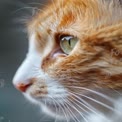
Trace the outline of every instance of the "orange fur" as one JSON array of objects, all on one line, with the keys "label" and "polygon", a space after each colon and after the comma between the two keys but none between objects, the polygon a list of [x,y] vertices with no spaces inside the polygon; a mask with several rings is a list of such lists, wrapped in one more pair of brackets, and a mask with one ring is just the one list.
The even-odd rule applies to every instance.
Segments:
[{"label": "orange fur", "polygon": [[[35,30],[37,36],[42,38],[37,39],[39,43],[43,41],[43,45],[53,43],[53,48],[56,45],[54,36],[59,34],[62,35],[64,34],[77,36],[80,39],[77,45],[70,55],[64,58],[52,59],[49,54],[45,57],[44,62],[42,67],[46,73],[50,68],[52,73],[49,73],[51,77],[57,78],[66,76],[65,82],[68,80],[69,83],[72,77],[72,79],[78,78],[81,83],[81,86],[83,86],[82,83],[85,82],[85,86],[86,88],[89,82],[94,87],[105,87],[109,88],[122,89],[122,67],[118,73],[116,71],[111,73],[111,77],[104,79],[105,76],[101,74],[105,74],[112,71],[114,67],[119,68],[122,66],[122,62],[115,65],[111,63],[110,64],[110,60],[120,60],[116,57],[121,57],[121,55],[111,57],[111,53],[112,49],[116,48],[116,49],[121,51],[122,45],[122,18],[121,7],[117,1],[106,2],[101,0],[70,0],[66,1],[62,0],[58,0],[53,4],[46,8],[43,13],[40,12],[29,24],[34,26],[29,28],[37,28],[33,30]],[[46,41],[45,35],[49,36],[52,38],[51,42]],[[93,83],[90,79],[94,78]],[[44,47],[39,47],[44,50]],[[47,34],[50,32],[52,33],[49,35]],[[57,69],[53,68],[57,66]],[[68,75],[72,74],[71,77]],[[97,62],[97,65],[94,63]],[[103,63],[103,66],[100,65]],[[114,81],[116,78],[116,82]],[[45,37],[45,42],[44,40]]]},{"label": "orange fur", "polygon": [[[82,108],[88,109],[88,107],[84,107],[81,99],[85,100],[88,103],[95,108],[100,111],[104,110],[104,108],[108,108],[102,104],[97,104],[96,100],[101,101],[107,105],[113,107],[115,103],[105,98],[100,96],[103,92],[105,96],[110,96],[114,95],[112,90],[119,92],[122,90],[122,7],[119,0],[56,0],[51,3],[45,8],[37,13],[28,24],[28,28],[29,36],[33,35],[36,37],[32,40],[36,46],[35,51],[41,57],[39,66],[41,77],[33,83],[27,92],[31,91],[30,92],[33,96],[38,98],[45,97],[49,94],[48,89],[53,88],[51,92],[57,91],[56,95],[60,95],[59,99],[62,99],[60,93],[58,89],[62,90],[67,90],[66,94],[74,92],[75,95],[68,94],[68,96],[64,99],[69,101],[72,105],[72,106],[68,105],[71,109],[75,115],[78,115],[76,110],[72,108],[73,104],[77,109],[75,102],[76,103],[80,104]],[[60,44],[60,37],[67,35],[77,37],[78,41],[74,48],[68,56],[62,50]],[[57,112],[49,103],[48,107],[55,113]],[[98,94],[91,92],[85,89],[97,90]],[[88,97],[84,95],[92,96],[93,98],[91,101]],[[66,106],[63,110],[67,112],[68,110]],[[58,52],[61,52],[57,56],[53,56]],[[68,103],[63,102],[65,107]],[[54,85],[57,83],[61,84],[57,86]],[[62,89],[58,88],[63,85]],[[101,94],[98,92],[102,90]],[[55,95],[53,93],[52,99]],[[113,120],[109,122],[116,122]],[[103,107],[101,110],[100,105]],[[80,99],[76,97],[76,94]],[[116,99],[115,95],[113,99]],[[32,58],[29,51],[30,57]],[[59,108],[61,106],[57,105]],[[52,86],[49,85],[52,83]],[[75,88],[77,87],[82,89]],[[109,93],[108,91],[112,91]],[[64,92],[61,93],[64,94]]]}]

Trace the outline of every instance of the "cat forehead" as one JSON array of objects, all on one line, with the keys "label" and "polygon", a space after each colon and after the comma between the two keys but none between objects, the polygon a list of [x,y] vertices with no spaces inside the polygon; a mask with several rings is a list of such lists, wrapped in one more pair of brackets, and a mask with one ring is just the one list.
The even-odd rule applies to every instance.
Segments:
[{"label": "cat forehead", "polygon": [[[82,8],[77,6],[81,5],[79,4],[74,6],[72,1],[71,3],[70,0],[66,2],[62,2],[59,0],[60,2],[53,3],[49,5],[46,9],[45,7],[42,13],[42,11],[40,12],[35,16],[32,19],[28,24],[28,28],[29,34],[33,32],[37,32],[38,34],[45,35],[46,33],[49,34],[53,31],[54,33],[60,32],[58,33],[62,32],[66,34],[77,36],[78,36],[78,32],[81,32],[82,30],[82,28],[79,28],[81,21],[81,12],[82,11],[78,10]],[[81,26],[83,27],[82,24]]]},{"label": "cat forehead", "polygon": [[47,26],[48,24],[48,28],[50,26],[54,26],[58,25],[59,28],[61,28],[65,26],[72,25],[70,24],[74,22],[74,20],[78,20],[78,18],[79,18],[81,22],[81,12],[84,13],[84,10],[85,6],[83,9],[82,3],[83,5],[82,0],[66,0],[68,1],[63,0],[59,0],[57,1],[57,0],[55,1],[37,13],[36,16],[35,15],[29,23],[28,21],[28,27],[30,27],[30,28],[34,26],[36,27],[40,25],[43,26]]},{"label": "cat forehead", "polygon": [[59,31],[78,31],[76,32],[80,31],[81,32],[85,30],[91,29],[93,32],[93,28],[97,28],[103,26],[105,26],[111,24],[115,22],[121,21],[122,17],[121,8],[117,1],[111,0],[93,0],[95,1],[89,0],[66,0],[56,0],[50,4],[41,11],[38,12],[36,16],[33,17],[32,22],[31,20],[28,24],[29,31],[34,31],[32,30],[38,31],[39,29],[39,33],[41,31],[43,31],[47,29],[49,33],[50,31],[48,30]]}]

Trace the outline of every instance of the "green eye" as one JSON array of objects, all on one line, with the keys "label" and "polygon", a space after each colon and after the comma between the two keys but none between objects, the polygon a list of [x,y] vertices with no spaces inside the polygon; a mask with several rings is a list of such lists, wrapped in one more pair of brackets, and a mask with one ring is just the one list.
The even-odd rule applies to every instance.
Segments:
[{"label": "green eye", "polygon": [[78,38],[71,36],[66,36],[60,39],[60,43],[61,49],[62,49],[64,53],[69,54],[70,54],[70,53],[74,48],[77,42],[78,42]]}]

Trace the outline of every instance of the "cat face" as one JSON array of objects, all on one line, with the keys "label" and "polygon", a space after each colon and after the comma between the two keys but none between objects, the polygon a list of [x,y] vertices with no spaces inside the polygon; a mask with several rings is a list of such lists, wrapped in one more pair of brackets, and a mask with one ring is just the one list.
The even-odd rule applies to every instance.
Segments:
[{"label": "cat face", "polygon": [[118,2],[111,1],[95,0],[94,1],[88,0],[66,0],[68,1],[61,0],[57,0],[54,4],[48,5],[48,7],[44,9],[44,12],[40,12],[28,23],[29,43],[29,48],[28,53],[26,58],[18,70],[14,78],[13,82],[16,87],[31,101],[42,106],[44,111],[51,115],[57,115],[58,117],[62,117],[66,116],[66,120],[70,118],[75,119],[79,117],[83,118],[85,121],[84,114],[95,113],[100,110],[101,107],[107,110],[113,110],[113,100],[109,99],[109,92],[111,89],[118,90],[122,90],[122,64],[121,60],[122,52],[122,18],[121,7]]}]

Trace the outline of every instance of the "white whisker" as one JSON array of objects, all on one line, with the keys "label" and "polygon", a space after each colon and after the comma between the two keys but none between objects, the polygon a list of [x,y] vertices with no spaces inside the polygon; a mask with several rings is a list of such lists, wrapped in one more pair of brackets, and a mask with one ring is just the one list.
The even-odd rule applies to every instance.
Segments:
[{"label": "white whisker", "polygon": [[16,10],[11,14],[15,14],[20,11],[26,9],[31,9],[32,10],[36,8],[32,7],[28,7],[30,6],[26,7],[23,7]]},{"label": "white whisker", "polygon": [[[77,99],[74,99],[73,97],[70,96],[73,100],[69,99],[68,100],[75,104],[77,107],[79,107],[81,110],[88,114],[90,113],[83,108],[75,102],[77,102],[82,105],[82,103],[78,101]],[[73,100],[75,100],[73,101]]]},{"label": "white whisker", "polygon": [[[68,111],[70,113],[70,115],[72,115],[73,116],[73,119],[75,121],[77,120],[78,122],[80,122],[72,111],[69,107],[69,106],[72,107],[72,105],[70,105],[70,103],[68,104],[67,102],[64,103],[67,108]],[[76,120],[75,119],[76,119]]]},{"label": "white whisker", "polygon": [[83,119],[87,122],[88,122],[84,116],[73,104],[69,101],[66,102],[69,103],[70,106],[78,112]]},{"label": "white whisker", "polygon": [[56,111],[55,118],[55,122],[57,122],[57,117],[58,111],[55,100],[54,99],[51,95],[50,97],[52,100],[55,106]]},{"label": "white whisker", "polygon": [[[61,108],[63,112],[67,122],[68,122],[68,118],[67,118],[67,115],[63,108],[64,107],[64,104],[63,103],[62,104],[57,102],[56,99],[55,102],[59,105],[59,109]],[[63,105],[63,107],[61,105]],[[63,98],[62,99],[63,99]],[[61,104],[61,105],[60,104]]]},{"label": "white whisker", "polygon": [[[72,98],[80,104],[82,105],[94,113],[98,115],[98,113],[97,113],[89,107],[76,99],[72,97]],[[79,97],[73,93],[69,92],[71,93],[68,93],[76,97],[80,100],[82,101],[82,98]],[[86,112],[89,114],[87,111]]]},{"label": "white whisker", "polygon": [[77,89],[85,90],[93,93],[107,100],[108,100],[108,101],[113,103],[114,101],[115,100],[103,94],[93,90],[83,87],[72,86],[68,86],[66,87]]},{"label": "white whisker", "polygon": [[112,111],[115,111],[115,109],[111,107],[110,106],[103,103],[99,101],[94,99],[94,98],[89,97],[89,96],[77,93],[74,94],[76,94],[86,98],[102,106]]}]

